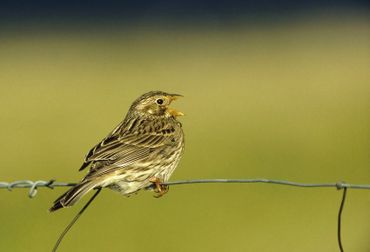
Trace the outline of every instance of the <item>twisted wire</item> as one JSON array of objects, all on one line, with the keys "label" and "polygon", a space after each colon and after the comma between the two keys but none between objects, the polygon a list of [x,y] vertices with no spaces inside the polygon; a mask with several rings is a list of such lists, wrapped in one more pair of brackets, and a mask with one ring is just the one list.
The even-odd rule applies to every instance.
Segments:
[{"label": "twisted wire", "polygon": [[40,180],[35,181],[27,180],[20,180],[12,182],[0,182],[0,189],[8,189],[6,190],[11,191],[15,188],[30,188],[28,194],[29,198],[31,198],[35,197],[38,191],[37,189],[40,187],[45,187],[51,189],[55,188],[56,187],[68,187],[76,185],[76,183],[64,182],[58,182],[53,179],[52,179],[48,181]]}]

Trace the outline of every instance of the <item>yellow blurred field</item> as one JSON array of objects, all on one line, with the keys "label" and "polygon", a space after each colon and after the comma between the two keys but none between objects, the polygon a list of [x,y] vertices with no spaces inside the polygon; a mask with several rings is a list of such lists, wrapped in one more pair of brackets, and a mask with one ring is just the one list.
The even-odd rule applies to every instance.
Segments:
[{"label": "yellow blurred field", "polygon": [[[147,90],[160,90],[182,94],[186,97],[175,105],[187,115],[182,120],[186,136],[186,153],[172,180],[198,178],[267,178],[306,182],[329,182],[370,183],[370,40],[369,17],[361,16],[344,19],[322,17],[318,19],[301,19],[296,22],[271,25],[242,24],[229,29],[215,26],[165,28],[144,24],[129,28],[105,29],[101,27],[87,31],[43,30],[14,31],[10,27],[0,34],[0,120],[1,158],[0,181],[52,179],[74,182],[83,177],[77,171],[87,150],[107,134],[123,117],[132,101]],[[321,251],[338,251],[336,236],[336,220],[341,194],[334,189],[311,189],[291,188],[273,185],[189,185],[171,187],[170,193],[160,199],[153,198],[151,192],[143,192],[134,197],[125,198],[109,190],[103,192],[65,238],[59,251]],[[52,201],[65,189],[59,188],[54,190],[40,189],[36,198],[28,200],[26,190],[0,191],[0,251],[50,251],[59,234],[83,204],[50,215],[47,211]],[[343,241],[346,251],[370,252],[368,235],[370,231],[370,191],[349,190],[343,218]]]}]

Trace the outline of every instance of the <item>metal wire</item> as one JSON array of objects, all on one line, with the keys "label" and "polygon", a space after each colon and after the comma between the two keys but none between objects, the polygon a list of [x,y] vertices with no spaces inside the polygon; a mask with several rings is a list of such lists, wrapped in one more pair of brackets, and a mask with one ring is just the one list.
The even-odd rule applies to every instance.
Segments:
[{"label": "metal wire", "polygon": [[168,185],[176,185],[189,184],[212,183],[264,183],[282,185],[300,187],[333,187],[339,189],[347,188],[358,189],[370,189],[370,185],[356,184],[349,184],[344,182],[328,183],[301,183],[282,180],[275,180],[260,178],[262,179],[202,179],[184,180],[162,183]]},{"label": "metal wire", "polygon": [[[162,183],[165,185],[169,185],[174,186],[174,185],[197,184],[222,183],[262,183],[308,188],[329,188],[344,189],[338,215],[337,235],[339,248],[341,252],[344,252],[341,236],[342,222],[342,214],[345,202],[347,191],[347,189],[363,189],[368,190],[370,189],[370,185],[364,184],[349,184],[344,182],[328,183],[302,183],[283,180],[274,180],[261,178],[259,179],[200,179],[182,180]],[[48,181],[40,180],[36,181],[26,180],[20,180],[12,182],[0,182],[0,189],[7,189],[11,191],[15,188],[29,188],[28,195],[31,198],[35,197],[38,191],[36,190],[40,187],[45,187],[51,189],[58,187],[70,187],[76,185],[76,183],[66,182],[58,182],[53,179]],[[64,232],[58,241],[54,250],[58,247],[60,241],[63,237],[65,233]],[[91,202],[100,191],[100,190],[92,197],[87,205]],[[77,220],[80,214],[78,214],[73,221],[72,224]],[[84,211],[87,206],[86,206],[79,212],[81,213]],[[148,189],[154,187],[149,185]],[[66,231],[71,227],[68,225]]]},{"label": "metal wire", "polygon": [[[344,182],[328,183],[304,183],[294,182],[282,180],[273,180],[261,178],[262,179],[200,179],[182,180],[170,182],[162,183],[165,185],[171,185],[198,184],[221,183],[263,183],[281,185],[299,187],[307,187],[311,188],[316,187],[322,188],[329,187],[340,189],[348,188],[355,189],[370,189],[370,185],[360,184],[349,184]],[[22,180],[11,182],[0,182],[0,189],[7,189],[10,191],[15,188],[29,188],[28,196],[31,198],[35,197],[37,193],[37,189],[41,187],[45,187],[51,189],[58,187],[70,187],[76,185],[76,183],[66,182],[58,182],[53,179],[48,181],[40,180],[36,181],[26,180]]]},{"label": "metal wire", "polygon": [[15,188],[30,188],[28,194],[29,197],[31,198],[35,197],[38,191],[36,190],[40,187],[45,187],[51,189],[55,188],[56,187],[68,187],[76,185],[76,183],[62,182],[56,182],[53,178],[52,180],[46,181],[40,180],[36,181],[26,180],[20,180],[12,182],[0,182],[0,189],[7,189],[10,191]]},{"label": "metal wire", "polygon": [[344,252],[344,247],[343,249],[341,234],[342,218],[342,214],[346,198],[347,192],[347,188],[344,188],[341,202],[338,214],[338,218],[337,233],[338,242],[339,248],[341,252]]},{"label": "metal wire", "polygon": [[56,252],[60,244],[64,237],[71,228],[92,202],[101,191],[102,188],[98,188],[96,192],[94,194],[84,206],[72,220],[68,225],[63,231],[55,244],[52,250],[52,252]]}]

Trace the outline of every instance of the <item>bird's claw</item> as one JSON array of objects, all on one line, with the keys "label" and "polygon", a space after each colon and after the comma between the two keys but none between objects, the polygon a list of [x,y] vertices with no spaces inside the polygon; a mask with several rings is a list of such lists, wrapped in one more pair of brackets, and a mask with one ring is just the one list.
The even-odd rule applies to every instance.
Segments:
[{"label": "bird's claw", "polygon": [[162,197],[165,194],[169,191],[169,186],[167,185],[162,184],[162,180],[156,177],[154,177],[149,180],[155,186],[154,189],[155,195],[154,193],[153,197],[158,198]]}]

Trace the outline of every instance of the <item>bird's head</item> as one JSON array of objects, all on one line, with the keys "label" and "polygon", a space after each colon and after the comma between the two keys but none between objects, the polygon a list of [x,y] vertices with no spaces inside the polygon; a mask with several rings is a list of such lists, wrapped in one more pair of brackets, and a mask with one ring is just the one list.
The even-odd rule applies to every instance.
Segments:
[{"label": "bird's head", "polygon": [[140,116],[144,116],[172,117],[176,118],[176,117],[185,115],[183,113],[169,107],[172,101],[176,100],[183,95],[175,94],[171,94],[160,91],[152,91],[147,93],[146,93],[141,96],[135,100],[130,109],[131,113],[139,114]]}]

